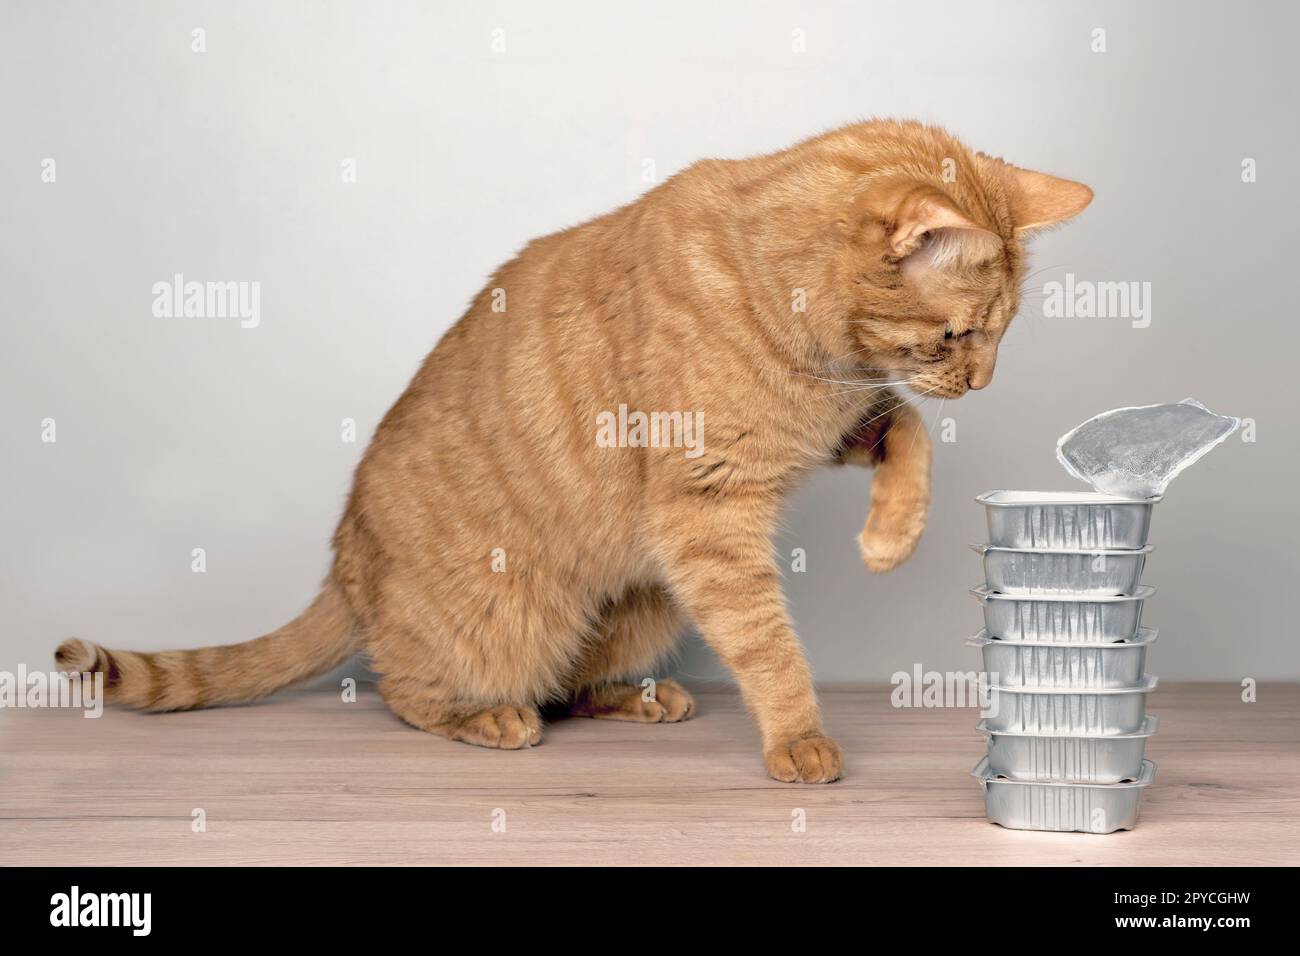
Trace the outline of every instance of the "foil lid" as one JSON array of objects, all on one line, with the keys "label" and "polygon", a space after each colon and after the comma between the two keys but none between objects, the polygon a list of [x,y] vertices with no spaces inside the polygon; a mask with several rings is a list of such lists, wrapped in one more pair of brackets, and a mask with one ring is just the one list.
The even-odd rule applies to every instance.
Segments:
[{"label": "foil lid", "polygon": [[1189,398],[1177,403],[1120,408],[1102,413],[1084,422],[1060,438],[1057,444],[1057,458],[1071,475],[1089,484],[1098,492],[1132,498],[1146,498],[1162,495],[1172,479],[1238,429],[1241,419],[1214,414],[1198,401]]}]

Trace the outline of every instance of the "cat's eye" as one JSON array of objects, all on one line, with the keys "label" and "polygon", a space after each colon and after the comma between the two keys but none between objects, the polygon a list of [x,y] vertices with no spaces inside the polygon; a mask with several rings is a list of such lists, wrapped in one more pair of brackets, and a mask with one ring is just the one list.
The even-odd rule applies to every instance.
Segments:
[{"label": "cat's eye", "polygon": [[957,336],[950,322],[945,326],[944,337],[945,340],[950,340]]}]

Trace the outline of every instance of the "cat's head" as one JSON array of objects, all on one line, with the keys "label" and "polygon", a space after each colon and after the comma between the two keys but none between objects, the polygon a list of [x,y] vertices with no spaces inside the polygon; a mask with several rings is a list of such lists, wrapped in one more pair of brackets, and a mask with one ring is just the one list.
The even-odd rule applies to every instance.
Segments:
[{"label": "cat's head", "polygon": [[943,131],[917,124],[872,124],[847,130],[823,145],[840,171],[833,178],[834,207],[822,209],[835,223],[824,230],[817,257],[823,261],[822,286],[832,304],[830,319],[859,363],[905,381],[917,392],[952,399],[991,382],[999,344],[1019,305],[1026,260],[1025,243],[1035,232],[1058,224],[1081,212],[1093,198],[1086,185],[1023,169],[968,149]]}]

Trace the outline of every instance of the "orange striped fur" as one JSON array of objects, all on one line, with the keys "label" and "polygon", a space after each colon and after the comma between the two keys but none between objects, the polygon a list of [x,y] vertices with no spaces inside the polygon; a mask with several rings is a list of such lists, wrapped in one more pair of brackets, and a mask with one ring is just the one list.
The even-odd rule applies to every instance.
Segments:
[{"label": "orange striped fur", "polygon": [[[1092,197],[1086,186],[1017,168],[969,150],[942,130],[911,123],[873,122],[854,125],[755,160],[699,162],[628,206],[579,226],[536,240],[500,269],[432,353],[374,433],[334,540],[336,561],[324,591],[300,618],[264,638],[236,646],[151,654],[113,651],[70,640],[58,650],[62,667],[105,671],[110,700],[159,711],[252,699],[332,667],[357,648],[367,652],[391,710],[416,727],[472,744],[513,749],[541,742],[540,706],[562,701],[577,715],[672,722],[692,713],[691,697],[670,680],[645,693],[640,683],[673,651],[686,615],[731,670],[759,727],[768,772],[782,781],[827,782],[841,775],[840,751],[823,730],[810,670],[786,613],[771,538],[785,496],[813,467],[838,461],[877,466],[861,548],[868,569],[884,572],[909,557],[923,528],[929,496],[929,438],[902,389],[951,398],[989,382],[999,341],[1018,306],[1027,234],[1078,213]],[[597,441],[598,422],[620,408],[695,415],[704,425],[697,455],[679,445],[608,447]]]}]

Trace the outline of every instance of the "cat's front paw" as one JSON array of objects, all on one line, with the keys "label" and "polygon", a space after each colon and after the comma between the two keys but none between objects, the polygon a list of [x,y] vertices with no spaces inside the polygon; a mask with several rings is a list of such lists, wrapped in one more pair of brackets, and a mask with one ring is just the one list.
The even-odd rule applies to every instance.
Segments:
[{"label": "cat's front paw", "polygon": [[872,508],[865,527],[858,539],[863,560],[872,573],[884,573],[901,565],[915,550],[925,527],[927,502],[919,500],[912,503],[891,506],[883,509],[878,506]]},{"label": "cat's front paw", "polygon": [[782,782],[818,783],[831,783],[841,776],[842,763],[839,748],[833,740],[821,734],[814,734],[785,741],[767,749],[764,755],[766,767],[770,776]]}]

